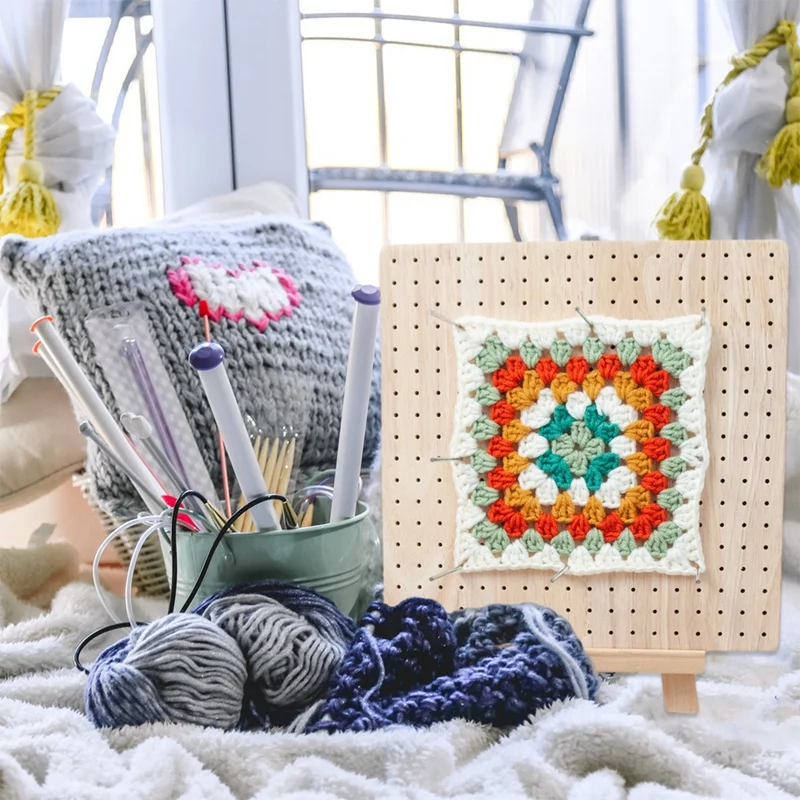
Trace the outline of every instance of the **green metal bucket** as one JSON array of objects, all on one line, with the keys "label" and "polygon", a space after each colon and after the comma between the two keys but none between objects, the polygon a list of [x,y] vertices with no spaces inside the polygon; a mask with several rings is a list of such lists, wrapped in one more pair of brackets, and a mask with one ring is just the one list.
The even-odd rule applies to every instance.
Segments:
[{"label": "green metal bucket", "polygon": [[[192,608],[205,598],[222,589],[239,584],[268,579],[290,582],[312,588],[329,598],[343,613],[350,615],[355,611],[361,586],[365,546],[372,531],[368,506],[359,501],[356,516],[338,523],[319,524],[308,527],[274,532],[236,533],[226,534],[219,545],[200,588],[192,603]],[[215,537],[213,533],[179,530],[177,534],[178,560],[176,610],[180,609],[192,590]],[[171,554],[169,532],[162,530],[160,536],[165,563],[170,564]],[[319,500],[315,505],[315,516],[327,517],[327,510]]]}]

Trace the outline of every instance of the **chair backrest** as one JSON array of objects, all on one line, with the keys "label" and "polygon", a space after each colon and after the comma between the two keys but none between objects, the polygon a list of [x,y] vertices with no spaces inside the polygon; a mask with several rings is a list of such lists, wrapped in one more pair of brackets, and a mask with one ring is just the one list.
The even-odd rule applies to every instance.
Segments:
[{"label": "chair backrest", "polygon": [[590,0],[533,0],[530,18],[531,24],[542,27],[540,31],[526,33],[524,45],[519,55],[519,66],[500,147],[500,154],[502,158],[534,148],[541,159],[548,160],[580,40],[591,33],[584,28]]}]

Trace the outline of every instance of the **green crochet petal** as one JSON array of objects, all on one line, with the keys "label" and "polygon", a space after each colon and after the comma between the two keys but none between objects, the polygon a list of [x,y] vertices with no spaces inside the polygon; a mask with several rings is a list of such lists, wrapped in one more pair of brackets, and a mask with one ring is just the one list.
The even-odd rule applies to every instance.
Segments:
[{"label": "green crochet petal", "polygon": [[665,459],[660,466],[660,470],[667,478],[674,480],[687,468],[686,462],[681,457],[676,456]]},{"label": "green crochet petal", "polygon": [[483,384],[475,391],[475,398],[478,403],[483,406],[492,406],[500,400],[502,396],[498,389],[491,384]]},{"label": "green crochet petal", "polygon": [[644,544],[645,547],[654,559],[660,559],[667,555],[669,549],[669,545],[664,536],[658,530],[654,530]]},{"label": "green crochet petal", "polygon": [[677,378],[690,365],[692,360],[689,355],[673,345],[667,339],[660,339],[653,344],[652,353],[656,362],[671,375]]},{"label": "green crochet petal", "polygon": [[629,529],[625,529],[614,543],[614,547],[625,557],[629,556],[637,547],[636,541]]},{"label": "green crochet petal", "polygon": [[591,528],[584,542],[584,546],[592,556],[596,556],[600,551],[604,543],[604,538],[601,532],[596,528]]},{"label": "green crochet petal", "polygon": [[535,529],[528,529],[521,539],[522,543],[530,553],[540,552],[544,546],[544,541],[540,534]]},{"label": "green crochet petal", "polygon": [[666,510],[671,513],[681,505],[683,504],[684,498],[678,490],[673,487],[671,487],[660,492],[657,496],[657,503]]},{"label": "green crochet petal", "polygon": [[474,471],[480,474],[488,472],[498,465],[498,460],[489,455],[485,450],[477,450],[471,457],[471,465]]},{"label": "green crochet petal", "polygon": [[664,538],[668,545],[672,545],[682,533],[681,529],[674,521],[665,521],[656,528],[656,532],[659,532]]},{"label": "green crochet petal", "polygon": [[550,350],[550,354],[554,362],[560,367],[564,367],[572,354],[572,346],[564,339],[556,339],[551,345]]},{"label": "green crochet petal", "polygon": [[662,437],[667,439],[675,445],[679,445],[688,438],[688,433],[684,427],[684,426],[677,422],[673,422],[666,425],[662,428],[659,435]]},{"label": "green crochet petal", "polygon": [[489,506],[500,498],[500,492],[496,489],[490,487],[483,483],[479,483],[471,495],[471,499],[474,504],[478,506]]},{"label": "green crochet petal", "polygon": [[472,535],[479,541],[487,546],[494,553],[502,553],[510,542],[509,538],[504,529],[487,520],[482,520],[472,528]]},{"label": "green crochet petal", "polygon": [[575,543],[571,535],[567,530],[562,530],[552,541],[552,545],[558,554],[563,557],[568,556],[575,548]]},{"label": "green crochet petal", "polygon": [[583,354],[589,364],[595,364],[606,351],[606,346],[598,337],[588,337],[583,345]]},{"label": "green crochet petal", "polygon": [[541,350],[536,345],[529,341],[525,341],[520,347],[520,355],[528,368],[532,369],[535,367],[542,355]]},{"label": "green crochet petal", "polygon": [[617,350],[621,363],[626,366],[631,365],[641,353],[641,347],[637,341],[631,337],[627,337],[619,342],[617,346]]},{"label": "green crochet petal", "polygon": [[685,403],[688,398],[688,396],[684,390],[677,387],[668,390],[662,393],[659,398],[659,402],[675,411],[676,411]]},{"label": "green crochet petal", "polygon": [[504,345],[498,336],[492,334],[484,342],[484,347],[476,357],[474,361],[477,366],[485,373],[491,373],[503,366],[511,353],[511,350]]},{"label": "green crochet petal", "polygon": [[481,415],[473,425],[470,433],[476,440],[483,441],[489,440],[500,433],[500,426],[485,415]]}]

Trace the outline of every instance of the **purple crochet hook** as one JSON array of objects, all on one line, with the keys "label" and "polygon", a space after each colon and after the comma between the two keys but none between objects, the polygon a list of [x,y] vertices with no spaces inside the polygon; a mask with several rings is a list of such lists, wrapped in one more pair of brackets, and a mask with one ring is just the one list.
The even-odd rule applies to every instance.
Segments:
[{"label": "purple crochet hook", "polygon": [[177,471],[182,480],[185,487],[190,485],[186,470],[167,422],[166,417],[144,357],[138,342],[133,336],[127,336],[123,339],[121,349],[126,358],[139,393],[147,409],[147,414],[160,441],[166,455]]}]

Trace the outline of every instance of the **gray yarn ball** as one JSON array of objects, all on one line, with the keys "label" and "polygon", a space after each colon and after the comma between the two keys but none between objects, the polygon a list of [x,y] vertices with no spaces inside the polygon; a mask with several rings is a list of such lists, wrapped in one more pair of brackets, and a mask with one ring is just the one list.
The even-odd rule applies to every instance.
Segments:
[{"label": "gray yarn ball", "polygon": [[[235,639],[247,663],[250,677],[248,694],[258,698],[263,713],[254,712],[256,717],[270,716],[272,724],[280,723],[276,716],[276,709],[286,709],[290,718],[296,708],[305,706],[322,697],[332,673],[342,661],[346,644],[338,627],[321,625],[318,619],[313,625],[303,616],[287,608],[276,600],[259,594],[236,594],[216,599],[199,612]],[[277,717],[283,717],[279,710]]]},{"label": "gray yarn ball", "polygon": [[85,705],[88,716],[97,727],[115,727],[156,722],[180,722],[227,729],[235,727],[240,719],[247,677],[245,658],[234,640],[223,630],[205,618],[191,614],[171,614],[148,625],[135,628],[127,638],[106,649],[91,668],[86,686]]}]

